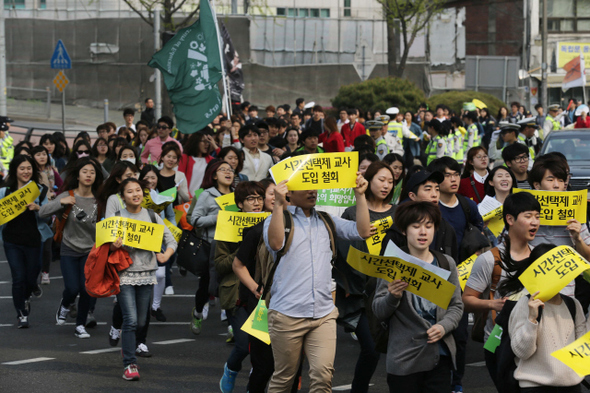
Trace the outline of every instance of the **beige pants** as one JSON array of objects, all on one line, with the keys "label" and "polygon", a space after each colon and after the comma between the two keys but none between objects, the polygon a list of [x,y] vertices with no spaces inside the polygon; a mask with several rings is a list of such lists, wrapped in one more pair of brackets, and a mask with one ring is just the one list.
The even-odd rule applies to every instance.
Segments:
[{"label": "beige pants", "polygon": [[268,315],[269,334],[271,339],[275,369],[269,384],[268,393],[290,393],[299,364],[301,353],[303,349],[310,365],[310,393],[324,392],[331,393],[332,380],[334,369],[334,361],[336,349],[336,336],[338,311],[335,307],[331,313],[321,319],[303,318],[292,318],[273,310],[269,310]]}]

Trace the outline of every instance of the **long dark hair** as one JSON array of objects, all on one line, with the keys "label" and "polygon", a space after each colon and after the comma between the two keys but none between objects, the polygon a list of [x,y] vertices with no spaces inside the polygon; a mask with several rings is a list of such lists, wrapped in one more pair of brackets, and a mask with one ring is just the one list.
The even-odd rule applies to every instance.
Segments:
[{"label": "long dark hair", "polygon": [[114,164],[112,168],[109,176],[103,184],[101,188],[99,189],[97,198],[99,210],[99,217],[103,216],[106,206],[107,201],[109,197],[117,192],[119,185],[119,181],[116,179],[118,178],[122,179],[123,174],[129,169],[136,173],[140,170],[133,164],[127,161],[119,161]]},{"label": "long dark hair", "polygon": [[10,163],[8,176],[5,180],[3,185],[8,188],[8,191],[13,192],[18,189],[17,168],[25,161],[29,162],[32,166],[32,175],[31,180],[38,184],[39,184],[39,172],[36,163],[32,156],[24,155],[16,155]]},{"label": "long dark hair", "polygon": [[205,138],[206,134],[202,132],[198,132],[193,134],[187,139],[185,144],[183,153],[189,156],[198,157],[204,157],[210,154],[210,150],[206,155],[202,155],[199,149],[199,143]]},{"label": "long dark hair", "polygon": [[487,156],[489,154],[488,153],[486,149],[482,146],[476,146],[471,148],[470,148],[468,152],[467,153],[467,157],[465,158],[463,174],[462,174],[461,178],[469,178],[474,170],[473,164],[469,161],[473,161],[474,158],[480,150],[484,152]]},{"label": "long dark hair", "polygon": [[217,153],[217,158],[222,159],[220,160],[225,160],[225,158],[230,151],[235,153],[237,155],[238,163],[238,164],[235,170],[236,175],[242,171],[244,162],[243,153],[239,150],[233,146],[227,146],[223,148],[222,148],[218,154]]},{"label": "long dark hair", "polygon": [[144,179],[146,175],[150,172],[154,172],[156,175],[158,180],[157,183],[156,187],[158,191],[164,191],[160,180],[159,170],[156,166],[149,164],[145,164],[147,165],[144,165],[140,172],[139,176],[139,180],[143,182],[145,187],[143,188],[147,188],[147,185]]},{"label": "long dark hair", "polygon": [[507,278],[498,286],[498,291],[501,296],[506,296],[520,292],[525,287],[519,279],[519,276],[533,263],[544,254],[557,246],[553,244],[545,243],[536,246],[531,252],[529,257],[521,261],[514,261],[510,254],[510,241],[509,237],[506,237],[505,242],[505,249],[501,256],[500,266],[507,274]]},{"label": "long dark hair", "polygon": [[66,139],[63,133],[58,131],[53,134],[54,141],[56,146],[54,151],[53,156],[56,159],[64,157],[68,157],[70,154],[70,150]]},{"label": "long dark hair", "polygon": [[91,187],[93,195],[96,197],[98,193],[99,188],[102,186],[104,177],[103,178],[102,168],[96,159],[91,157],[85,157],[76,160],[74,165],[70,168],[66,177],[59,191],[60,193],[62,192],[76,189],[79,185],[79,174],[82,168],[87,165],[93,165],[95,172],[95,180]]},{"label": "long dark hair", "polygon": [[141,160],[136,148],[132,146],[127,144],[127,145],[122,146],[117,155],[117,161],[121,161],[121,157],[124,150],[130,150],[133,152],[135,159],[135,164],[139,169],[141,166]]},{"label": "long dark hair", "polygon": [[107,147],[107,151],[105,155],[105,157],[109,157],[110,155],[110,149],[108,143],[108,142],[105,138],[99,137],[97,139],[92,147],[91,152],[91,156],[97,158],[99,155],[99,153],[97,149],[98,145],[99,142],[103,142],[105,143]]},{"label": "long dark hair", "polygon": [[376,161],[371,164],[367,169],[363,177],[370,183],[365,192],[366,200],[374,200],[375,197],[371,189],[371,182],[378,172],[382,169],[388,170],[394,180],[394,183],[389,193],[383,200],[384,203],[389,203],[393,197],[395,186],[395,176],[390,166],[386,163],[382,161]]}]

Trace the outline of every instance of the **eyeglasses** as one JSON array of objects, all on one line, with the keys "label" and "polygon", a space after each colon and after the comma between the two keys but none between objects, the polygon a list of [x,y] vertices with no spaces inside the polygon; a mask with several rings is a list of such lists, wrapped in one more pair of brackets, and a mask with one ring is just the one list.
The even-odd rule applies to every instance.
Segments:
[{"label": "eyeglasses", "polygon": [[460,173],[456,172],[452,173],[445,173],[444,176],[446,178],[458,178],[460,177]]},{"label": "eyeglasses", "polygon": [[529,161],[529,156],[527,155],[522,155],[514,158],[514,162],[515,161],[519,163],[523,163]]},{"label": "eyeglasses", "polygon": [[253,204],[256,202],[260,203],[261,205],[264,201],[264,198],[261,196],[249,196],[245,199],[248,203]]},{"label": "eyeglasses", "polygon": [[219,169],[218,168],[217,172],[228,173],[233,173],[235,172],[231,169],[223,168]]},{"label": "eyeglasses", "polygon": [[158,124],[157,129],[163,129],[165,130],[170,128],[169,126],[165,125],[159,125]]},{"label": "eyeglasses", "polygon": [[475,158],[479,160],[488,159],[488,156],[486,155],[478,155],[473,158]]}]

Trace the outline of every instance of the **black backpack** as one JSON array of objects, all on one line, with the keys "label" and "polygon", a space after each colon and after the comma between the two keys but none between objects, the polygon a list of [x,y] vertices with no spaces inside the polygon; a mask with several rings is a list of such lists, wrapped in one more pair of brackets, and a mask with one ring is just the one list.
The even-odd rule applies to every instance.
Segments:
[{"label": "black backpack", "polygon": [[[519,384],[513,375],[516,369],[515,356],[511,346],[510,334],[504,334],[508,332],[510,315],[517,302],[513,301],[507,300],[504,305],[501,311],[495,319],[496,324],[502,328],[501,340],[495,352],[496,362],[496,377],[495,379],[497,391],[504,393],[517,393],[521,392]],[[561,297],[567,306],[575,325],[576,315],[576,307],[575,302],[571,297],[562,295]],[[536,322],[540,322],[543,309],[539,307],[539,314]],[[530,298],[530,294],[526,296]]]}]

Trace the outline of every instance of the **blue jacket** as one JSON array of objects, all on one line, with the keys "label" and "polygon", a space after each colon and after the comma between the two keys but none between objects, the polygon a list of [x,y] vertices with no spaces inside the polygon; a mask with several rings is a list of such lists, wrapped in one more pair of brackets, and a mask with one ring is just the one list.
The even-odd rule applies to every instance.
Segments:
[{"label": "blue jacket", "polygon": [[[37,210],[35,214],[37,222],[37,228],[41,236],[42,243],[51,237],[53,237],[53,233],[51,229],[48,224],[49,219],[44,219],[39,217]],[[44,205],[48,203],[47,192],[47,187],[42,185],[38,184],[41,192],[40,196],[34,202],[40,206]],[[7,188],[3,186],[0,190],[0,199],[4,198],[6,195]],[[2,235],[5,224],[0,227],[0,240],[4,240]]]}]

